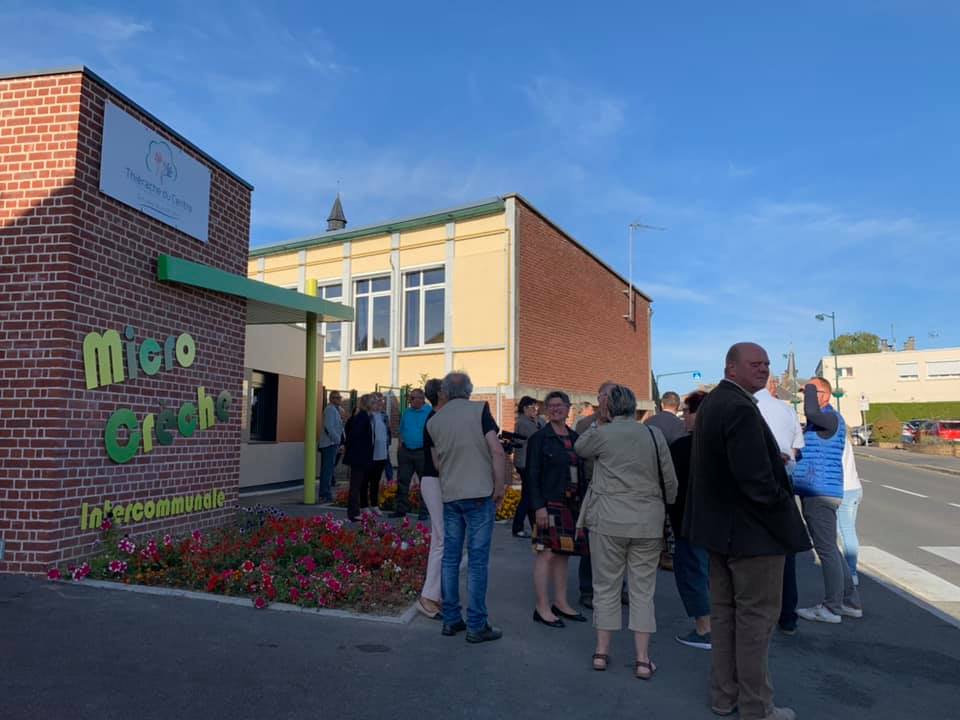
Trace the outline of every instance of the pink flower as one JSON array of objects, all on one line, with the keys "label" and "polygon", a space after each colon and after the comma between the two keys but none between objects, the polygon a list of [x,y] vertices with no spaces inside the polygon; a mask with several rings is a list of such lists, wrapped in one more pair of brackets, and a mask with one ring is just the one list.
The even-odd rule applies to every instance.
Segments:
[{"label": "pink flower", "polygon": [[345,556],[343,552],[339,549],[335,549],[333,553],[333,557],[337,560],[343,560]]},{"label": "pink flower", "polygon": [[59,569],[55,567],[49,570],[47,574],[48,579],[52,581],[61,579],[61,574]]},{"label": "pink flower", "polygon": [[254,563],[250,560],[246,560],[241,566],[241,570],[245,573],[249,573],[253,571],[255,567]]},{"label": "pink flower", "polygon": [[254,601],[254,607],[257,609],[263,609],[267,607],[267,601],[261,596],[257,596]]},{"label": "pink flower", "polygon": [[122,552],[129,554],[133,554],[136,549],[136,545],[130,538],[126,536],[118,542],[118,549]]},{"label": "pink flower", "polygon": [[113,527],[112,522],[109,518],[105,518],[101,524],[100,529],[105,532],[110,530]]},{"label": "pink flower", "polygon": [[169,534],[165,534],[163,538],[163,545],[168,548],[173,545],[173,537]]},{"label": "pink flower", "polygon": [[81,566],[73,569],[72,574],[72,579],[75,581],[79,581],[89,575],[91,569],[88,563],[84,562]]},{"label": "pink flower", "polygon": [[119,560],[113,560],[108,564],[108,568],[111,573],[116,574],[121,574],[126,572],[128,566],[126,562]]},{"label": "pink flower", "polygon": [[192,538],[195,542],[199,542],[198,543],[202,541],[203,536],[200,530],[194,530],[191,535]]},{"label": "pink flower", "polygon": [[291,588],[289,592],[289,597],[292,602],[298,602],[300,598],[300,591],[296,588]]}]

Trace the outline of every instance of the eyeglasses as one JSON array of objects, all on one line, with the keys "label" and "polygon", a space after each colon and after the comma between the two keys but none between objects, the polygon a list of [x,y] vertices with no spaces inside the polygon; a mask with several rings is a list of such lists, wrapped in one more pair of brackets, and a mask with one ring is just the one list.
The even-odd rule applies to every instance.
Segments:
[{"label": "eyeglasses", "polygon": [[545,407],[549,410],[566,410],[567,406],[563,404],[549,404]]}]

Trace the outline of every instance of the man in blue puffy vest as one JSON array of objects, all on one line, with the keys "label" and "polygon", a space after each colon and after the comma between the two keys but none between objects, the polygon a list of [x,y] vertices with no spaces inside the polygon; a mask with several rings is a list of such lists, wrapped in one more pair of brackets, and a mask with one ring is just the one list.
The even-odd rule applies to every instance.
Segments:
[{"label": "man in blue puffy vest", "polygon": [[806,418],[804,437],[805,447],[792,476],[796,493],[801,497],[803,515],[815,549],[820,561],[824,580],[824,597],[822,602],[813,607],[797,609],[797,615],[806,620],[839,624],[844,616],[859,618],[863,615],[858,595],[850,573],[837,544],[837,511],[842,501],[844,492],[842,459],[846,436],[846,428],[843,418],[830,404],[832,389],[830,383],[822,378],[815,378],[804,387],[804,411]]}]

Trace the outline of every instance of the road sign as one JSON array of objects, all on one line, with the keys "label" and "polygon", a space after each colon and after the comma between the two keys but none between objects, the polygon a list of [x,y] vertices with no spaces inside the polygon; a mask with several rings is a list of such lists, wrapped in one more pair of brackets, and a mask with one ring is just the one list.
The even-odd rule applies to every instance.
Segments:
[{"label": "road sign", "polygon": [[865,412],[869,411],[870,407],[870,403],[868,398],[865,393],[861,393],[859,400],[859,408],[861,412]]},{"label": "road sign", "polygon": [[697,371],[692,373],[692,379],[696,381],[697,381],[701,380],[702,376],[700,372],[698,371]]}]

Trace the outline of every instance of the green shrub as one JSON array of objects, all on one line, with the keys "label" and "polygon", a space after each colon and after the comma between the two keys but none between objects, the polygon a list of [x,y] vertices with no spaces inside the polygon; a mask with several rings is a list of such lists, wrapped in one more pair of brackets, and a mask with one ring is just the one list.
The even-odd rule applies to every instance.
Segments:
[{"label": "green shrub", "polygon": [[887,410],[897,419],[902,422],[915,419],[960,419],[960,402],[915,402],[913,403],[873,403],[866,414],[868,423],[875,423],[883,417]]},{"label": "green shrub", "polygon": [[896,442],[900,440],[902,429],[902,421],[898,419],[890,408],[884,408],[879,418],[873,424],[873,438],[881,442]]}]

